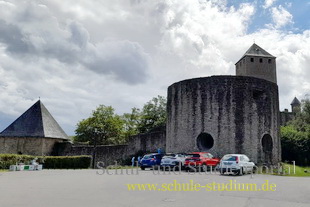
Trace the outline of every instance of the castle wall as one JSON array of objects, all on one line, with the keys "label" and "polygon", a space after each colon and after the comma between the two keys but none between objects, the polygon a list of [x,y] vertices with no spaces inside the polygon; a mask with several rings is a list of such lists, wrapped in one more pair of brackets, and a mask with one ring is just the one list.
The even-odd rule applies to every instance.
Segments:
[{"label": "castle wall", "polygon": [[295,116],[293,112],[283,111],[284,112],[280,112],[280,126],[286,126],[289,121],[293,120]]},{"label": "castle wall", "polygon": [[29,137],[0,137],[0,153],[3,154],[18,154],[35,155],[39,156],[44,155],[51,155],[52,152],[55,144],[64,140],[60,139],[49,138]]},{"label": "castle wall", "polygon": [[[103,145],[97,146],[96,151],[96,163],[99,161],[103,162],[107,165],[112,165],[115,161],[128,159],[129,158],[138,152],[141,151],[145,153],[152,152],[157,152],[157,149],[160,148],[164,150],[166,147],[166,126],[162,127],[159,127],[151,132],[137,135],[131,137],[126,145]],[[72,144],[68,142],[66,143],[62,143],[57,145],[57,151],[55,155],[63,156],[70,155],[93,155],[94,146],[84,145],[80,145],[80,146]]]},{"label": "castle wall", "polygon": [[[167,118],[167,127],[166,150],[170,152],[182,152],[207,151],[218,157],[222,156],[229,153],[240,153],[248,155],[250,159],[257,163],[275,163],[279,161],[281,152],[280,146],[279,129],[279,109],[278,88],[276,84],[271,82],[256,78],[239,76],[214,76],[210,77],[191,79],[175,83],[168,88]],[[200,137],[201,133],[204,133],[201,140]],[[268,135],[272,136],[269,140]],[[272,146],[271,150],[268,147]]]}]

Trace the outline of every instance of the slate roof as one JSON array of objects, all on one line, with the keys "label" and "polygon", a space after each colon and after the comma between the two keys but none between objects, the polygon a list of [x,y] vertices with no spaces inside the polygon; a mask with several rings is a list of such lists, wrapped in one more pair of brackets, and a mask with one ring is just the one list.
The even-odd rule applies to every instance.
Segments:
[{"label": "slate roof", "polygon": [[254,43],[246,52],[240,59],[237,63],[246,56],[256,56],[265,57],[274,58],[276,57],[272,55],[266,51],[256,44]]},{"label": "slate roof", "polygon": [[43,104],[40,100],[39,100],[4,130],[0,134],[0,136],[13,137],[36,137],[53,138],[68,139],[68,136],[66,134],[56,121]]},{"label": "slate roof", "polygon": [[291,103],[291,105],[301,105],[301,102],[295,97]]}]

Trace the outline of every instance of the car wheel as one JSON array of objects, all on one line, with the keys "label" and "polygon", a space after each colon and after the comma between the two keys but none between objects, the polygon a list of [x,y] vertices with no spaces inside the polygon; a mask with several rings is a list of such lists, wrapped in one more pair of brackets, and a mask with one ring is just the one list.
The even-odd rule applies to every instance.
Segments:
[{"label": "car wheel", "polygon": [[181,169],[178,170],[180,171],[184,170],[184,167],[182,163],[181,164]]},{"label": "car wheel", "polygon": [[145,170],[145,167],[141,167],[141,170]]},{"label": "car wheel", "polygon": [[203,172],[207,172],[208,166],[205,164],[202,165],[202,170]]}]

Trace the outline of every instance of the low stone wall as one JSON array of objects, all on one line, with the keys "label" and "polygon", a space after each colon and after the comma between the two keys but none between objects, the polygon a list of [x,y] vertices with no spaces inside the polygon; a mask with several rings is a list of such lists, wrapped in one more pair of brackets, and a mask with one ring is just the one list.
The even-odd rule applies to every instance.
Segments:
[{"label": "low stone wall", "polygon": [[[100,145],[96,147],[96,162],[101,161],[105,163],[105,165],[110,165],[115,164],[115,161],[128,159],[129,158],[138,152],[142,152],[146,153],[151,152],[157,152],[158,147],[164,151],[166,146],[166,130],[165,132],[166,127],[162,126],[155,129],[148,133],[143,134],[139,134],[130,138],[127,144],[123,145]],[[86,145],[75,145],[69,142],[57,144],[53,155],[65,156],[82,155],[93,155],[94,146]]]},{"label": "low stone wall", "polygon": [[0,137],[0,154],[22,154],[38,156],[51,155],[53,150],[56,143],[63,142],[63,139],[52,138],[30,137]]}]

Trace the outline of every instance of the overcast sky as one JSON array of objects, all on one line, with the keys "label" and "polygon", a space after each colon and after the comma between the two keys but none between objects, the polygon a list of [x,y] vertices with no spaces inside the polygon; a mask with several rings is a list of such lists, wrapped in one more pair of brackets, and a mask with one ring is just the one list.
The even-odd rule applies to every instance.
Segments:
[{"label": "overcast sky", "polygon": [[0,0],[0,131],[5,128],[40,98],[44,104],[67,133],[72,136],[78,121],[89,116],[94,109],[100,104],[113,106],[119,114],[130,111],[131,107],[140,107],[154,96],[161,95],[166,96],[168,85],[184,79],[214,75],[235,75],[234,65],[254,42],[277,57],[277,75],[280,94],[280,109],[290,108],[290,103],[295,95],[300,99],[310,92],[310,0],[258,0],[254,1],[238,0],[96,0],[36,0],[28,1],[12,0],[6,1]]}]

